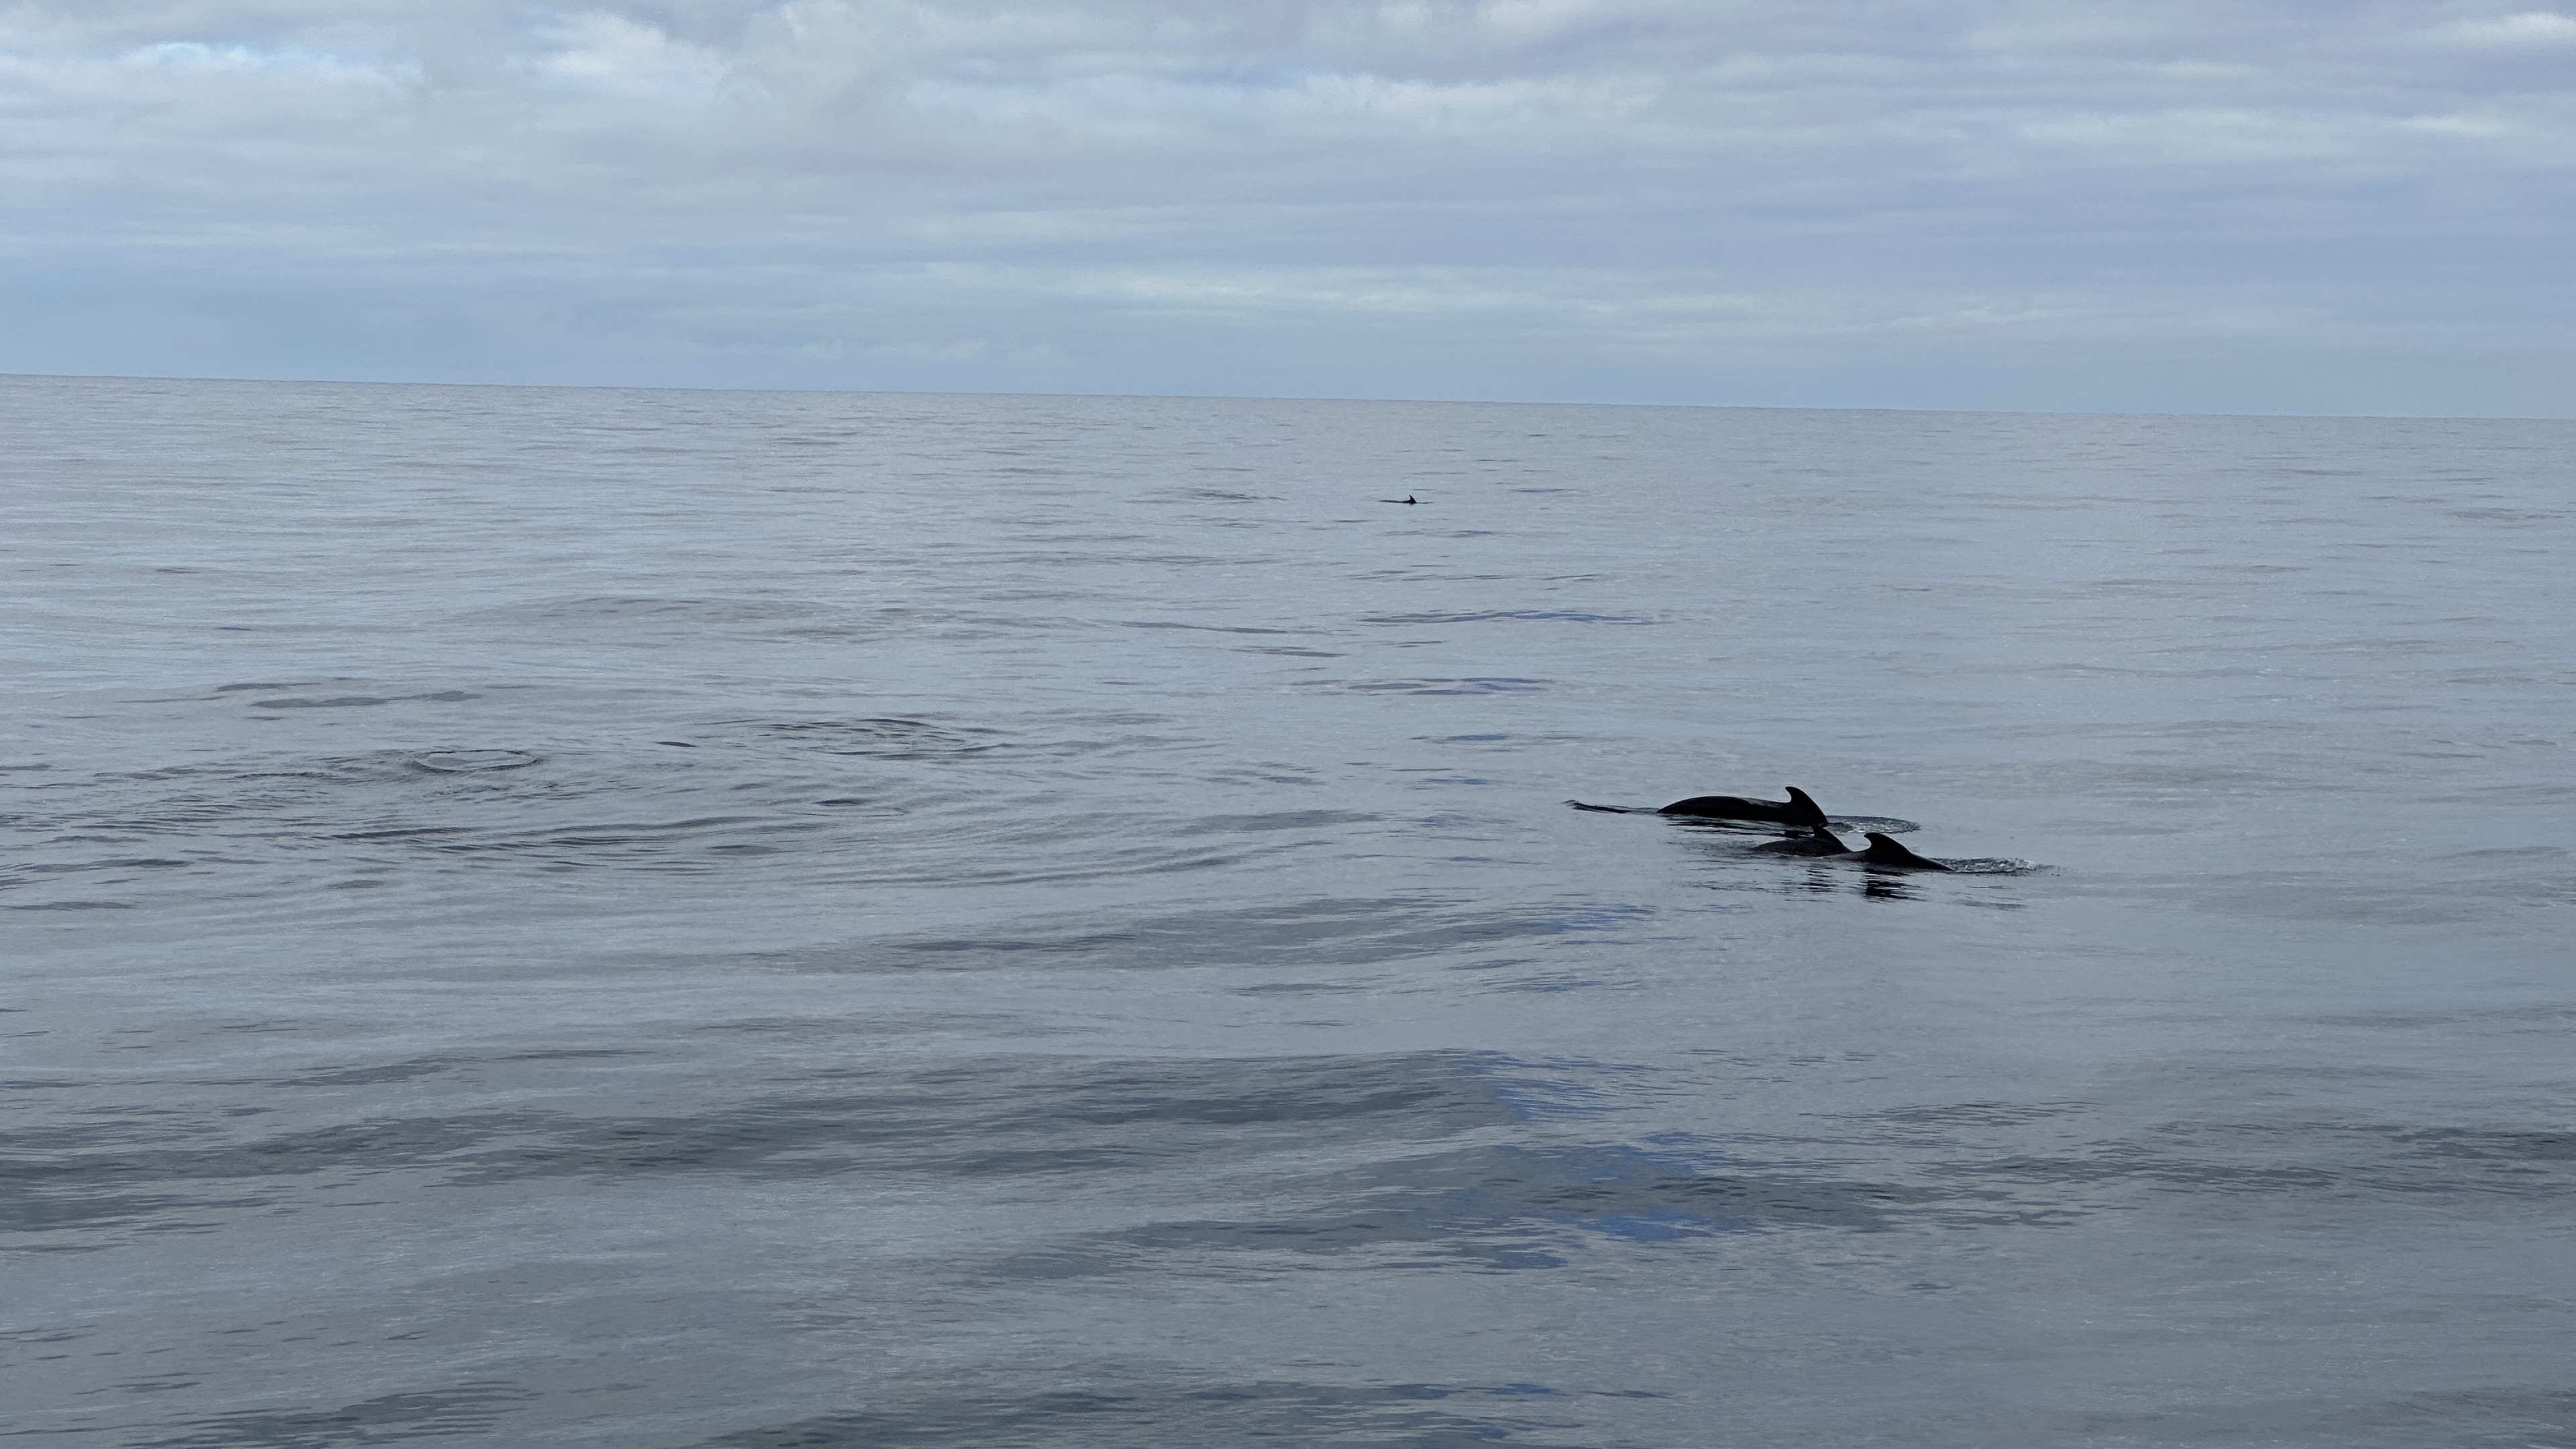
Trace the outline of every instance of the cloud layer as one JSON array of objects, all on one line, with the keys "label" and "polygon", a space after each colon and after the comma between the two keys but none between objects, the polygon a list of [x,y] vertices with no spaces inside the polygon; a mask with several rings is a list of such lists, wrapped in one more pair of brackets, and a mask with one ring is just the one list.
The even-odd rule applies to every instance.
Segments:
[{"label": "cloud layer", "polygon": [[545,10],[487,0],[30,0],[0,4],[0,369],[815,386],[1589,398],[1652,401],[2563,414],[2576,409],[2564,238],[2576,229],[2576,18],[2523,4],[1675,0],[637,0]]}]

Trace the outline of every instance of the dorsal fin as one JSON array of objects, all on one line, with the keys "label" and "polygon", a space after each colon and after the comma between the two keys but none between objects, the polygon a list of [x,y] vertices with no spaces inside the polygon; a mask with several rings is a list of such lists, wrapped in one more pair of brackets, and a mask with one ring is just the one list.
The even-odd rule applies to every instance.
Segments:
[{"label": "dorsal fin", "polygon": [[1870,842],[1864,857],[1870,862],[1922,869],[1949,871],[1949,866],[1920,856],[1892,837],[1881,833],[1871,832],[1864,836]]},{"label": "dorsal fin", "polygon": [[1821,833],[1829,822],[1827,816],[1806,792],[1794,786],[1786,786],[1785,790],[1793,807],[1793,822],[1808,825]]}]

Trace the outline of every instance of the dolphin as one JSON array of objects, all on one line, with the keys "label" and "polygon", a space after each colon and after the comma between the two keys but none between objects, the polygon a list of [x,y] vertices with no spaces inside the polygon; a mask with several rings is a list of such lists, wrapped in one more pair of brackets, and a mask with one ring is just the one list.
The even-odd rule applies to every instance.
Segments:
[{"label": "dolphin", "polygon": [[1786,787],[1790,800],[1778,802],[1731,796],[1699,796],[1681,800],[1655,810],[1632,807],[1596,805],[1570,800],[1565,802],[1577,809],[1605,813],[1651,813],[1682,818],[1755,821],[1818,829],[1829,823],[1825,814],[1806,793],[1793,786]]},{"label": "dolphin", "polygon": [[1729,796],[1694,796],[1667,805],[1654,812],[1662,815],[1712,819],[1750,820],[1803,826],[1819,829],[1827,824],[1827,816],[1806,793],[1794,786],[1786,787],[1788,801],[1776,802]]},{"label": "dolphin", "polygon": [[1418,499],[1409,493],[1404,499],[1382,499],[1378,501],[1392,504],[1415,505],[1419,503]]},{"label": "dolphin", "polygon": [[1862,854],[1852,850],[1824,825],[1814,826],[1810,835],[1788,837],[1753,847],[1759,852],[1812,857],[1853,857]]},{"label": "dolphin", "polygon": [[1916,854],[1888,835],[1872,832],[1864,834],[1869,846],[1861,850],[1851,850],[1825,826],[1817,825],[1808,836],[1784,838],[1753,847],[1758,852],[1822,859],[1850,860],[1872,868],[1949,872],[1952,866]]},{"label": "dolphin", "polygon": [[1953,869],[1950,865],[1918,855],[1894,838],[1881,833],[1872,832],[1865,835],[1869,844],[1866,850],[1856,853],[1857,858],[1866,866],[1924,871],[1948,872]]}]

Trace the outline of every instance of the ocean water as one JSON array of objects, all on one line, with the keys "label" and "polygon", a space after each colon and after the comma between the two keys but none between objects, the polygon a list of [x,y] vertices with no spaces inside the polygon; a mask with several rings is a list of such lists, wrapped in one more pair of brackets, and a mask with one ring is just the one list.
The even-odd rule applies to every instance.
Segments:
[{"label": "ocean water", "polygon": [[[55,1446],[1210,1446],[2552,1446],[2576,1444],[2576,521],[2576,424],[499,389],[0,378],[0,1115],[0,1442]],[[1788,785],[1980,872],[1904,875],[1758,853],[1761,833],[1570,808]]]}]

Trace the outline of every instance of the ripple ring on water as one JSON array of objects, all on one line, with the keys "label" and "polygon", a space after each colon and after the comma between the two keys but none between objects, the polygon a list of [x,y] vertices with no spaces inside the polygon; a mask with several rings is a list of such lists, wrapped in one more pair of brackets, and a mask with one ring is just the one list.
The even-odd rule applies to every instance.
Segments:
[{"label": "ripple ring on water", "polygon": [[444,773],[467,773],[514,769],[539,764],[541,757],[524,751],[500,749],[448,750],[426,752],[415,757],[415,763],[424,769]]}]

